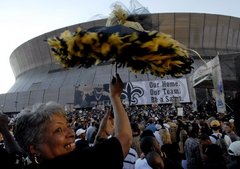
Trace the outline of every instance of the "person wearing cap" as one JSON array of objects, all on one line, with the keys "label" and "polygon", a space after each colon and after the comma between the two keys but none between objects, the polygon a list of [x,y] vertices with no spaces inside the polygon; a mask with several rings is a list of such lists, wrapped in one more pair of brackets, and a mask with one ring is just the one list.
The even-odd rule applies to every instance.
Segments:
[{"label": "person wearing cap", "polygon": [[235,141],[231,143],[228,149],[228,154],[232,157],[232,161],[228,164],[227,163],[227,168],[230,169],[239,169],[240,167],[240,141]]},{"label": "person wearing cap", "polygon": [[148,119],[148,123],[146,127],[145,126],[145,130],[150,130],[154,133],[156,131],[157,131],[155,124],[155,119],[151,117]]},{"label": "person wearing cap", "polygon": [[157,130],[153,133],[158,142],[161,148],[162,144],[163,146],[162,135],[161,137],[159,130],[160,132],[161,127],[162,128],[160,124],[157,124],[155,125]]},{"label": "person wearing cap", "polygon": [[219,120],[212,120],[210,123],[210,128],[211,128],[213,133],[209,136],[210,139],[213,144],[217,144],[221,149],[223,154],[224,160],[226,164],[230,162],[231,160],[231,159],[228,153],[228,148],[232,142],[230,137],[226,134],[221,132],[222,128],[221,127],[221,122],[220,124]]},{"label": "person wearing cap", "polygon": [[157,130],[153,133],[157,140],[160,146],[160,147],[164,145],[165,144],[172,144],[171,137],[169,130],[170,126],[161,119],[159,119],[158,122],[159,123],[155,125],[155,126]]},{"label": "person wearing cap", "polygon": [[86,138],[89,143],[90,146],[92,146],[94,142],[95,134],[96,136],[97,129],[98,125],[97,127],[97,122],[92,118],[91,117],[90,125],[87,127],[86,132]]},{"label": "person wearing cap", "polygon": [[221,122],[220,124],[219,120],[212,120],[210,123],[210,128],[211,128],[213,133],[210,135],[210,139],[213,144],[216,144],[217,143],[217,139],[215,138],[220,138],[223,136],[225,141],[227,146],[228,148],[229,146],[232,142],[230,137],[227,135],[225,133],[224,136],[223,135],[223,133],[219,132],[221,131]]},{"label": "person wearing cap", "polygon": [[80,149],[84,148],[89,147],[89,143],[88,142],[86,139],[86,130],[85,130],[81,128],[79,128],[76,132],[76,137],[75,142],[77,150],[78,149]]}]

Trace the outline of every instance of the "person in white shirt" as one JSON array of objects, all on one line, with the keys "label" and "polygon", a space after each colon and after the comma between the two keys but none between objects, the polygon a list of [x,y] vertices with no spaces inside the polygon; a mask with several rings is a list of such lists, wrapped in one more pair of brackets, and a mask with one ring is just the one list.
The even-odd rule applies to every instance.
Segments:
[{"label": "person in white shirt", "polygon": [[138,158],[138,155],[135,149],[131,148],[130,147],[128,155],[125,157],[123,164],[123,169],[135,169],[135,163]]},{"label": "person in white shirt", "polygon": [[143,153],[143,155],[139,158],[137,160],[135,164],[135,169],[151,169],[156,167],[162,169],[164,168],[164,161],[161,155],[162,154],[159,143],[158,142],[154,136],[144,136],[141,140],[140,146]]}]

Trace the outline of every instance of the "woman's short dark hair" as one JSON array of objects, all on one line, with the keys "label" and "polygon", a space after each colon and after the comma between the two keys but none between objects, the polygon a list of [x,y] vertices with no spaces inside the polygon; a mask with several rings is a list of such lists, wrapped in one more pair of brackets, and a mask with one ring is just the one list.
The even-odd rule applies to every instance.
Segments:
[{"label": "woman's short dark hair", "polygon": [[140,147],[142,151],[145,155],[154,150],[152,149],[154,144],[155,138],[155,137],[150,136],[146,136],[142,138],[140,143]]}]

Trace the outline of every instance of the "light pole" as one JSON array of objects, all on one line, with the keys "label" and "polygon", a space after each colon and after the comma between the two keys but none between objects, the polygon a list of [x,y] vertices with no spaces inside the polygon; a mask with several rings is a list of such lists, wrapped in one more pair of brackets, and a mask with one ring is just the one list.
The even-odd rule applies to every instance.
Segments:
[{"label": "light pole", "polygon": [[17,106],[18,102],[16,100],[15,102],[15,110],[17,113]]},{"label": "light pole", "polygon": [[3,113],[3,111],[4,105],[1,105],[1,113]]}]

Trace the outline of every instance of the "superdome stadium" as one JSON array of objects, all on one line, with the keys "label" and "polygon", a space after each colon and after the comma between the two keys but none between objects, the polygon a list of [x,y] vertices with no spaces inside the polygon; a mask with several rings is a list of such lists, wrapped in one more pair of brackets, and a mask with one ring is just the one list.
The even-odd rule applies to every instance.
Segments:
[{"label": "superdome stadium", "polygon": [[[162,78],[153,76],[149,74],[136,74],[127,68],[121,68],[117,70],[126,86],[124,104],[132,105],[145,104],[171,104],[177,100],[178,102],[192,104],[196,110],[211,95],[216,101],[219,111],[226,111],[225,101],[226,97],[234,98],[239,91],[240,79],[240,75],[238,69],[240,65],[240,18],[229,16],[201,13],[156,13],[150,15],[152,23],[149,29],[159,31],[170,35],[175,39],[185,45],[187,48],[192,49],[198,53],[189,53],[194,60],[192,72],[180,78],[175,78],[168,76]],[[88,29],[95,26],[105,26],[106,18],[64,27],[41,35],[30,40],[17,47],[12,53],[10,57],[10,63],[16,80],[14,84],[7,93],[0,95],[1,112],[12,113],[16,113],[25,107],[30,106],[38,102],[55,101],[64,105],[67,110],[92,106],[103,106],[109,104],[108,91],[108,85],[112,77],[115,73],[115,66],[109,63],[102,64],[88,68],[81,68],[77,67],[66,69],[53,59],[50,48],[46,40],[51,37],[59,36],[63,31],[68,30],[74,32],[79,26],[83,29]]]}]

